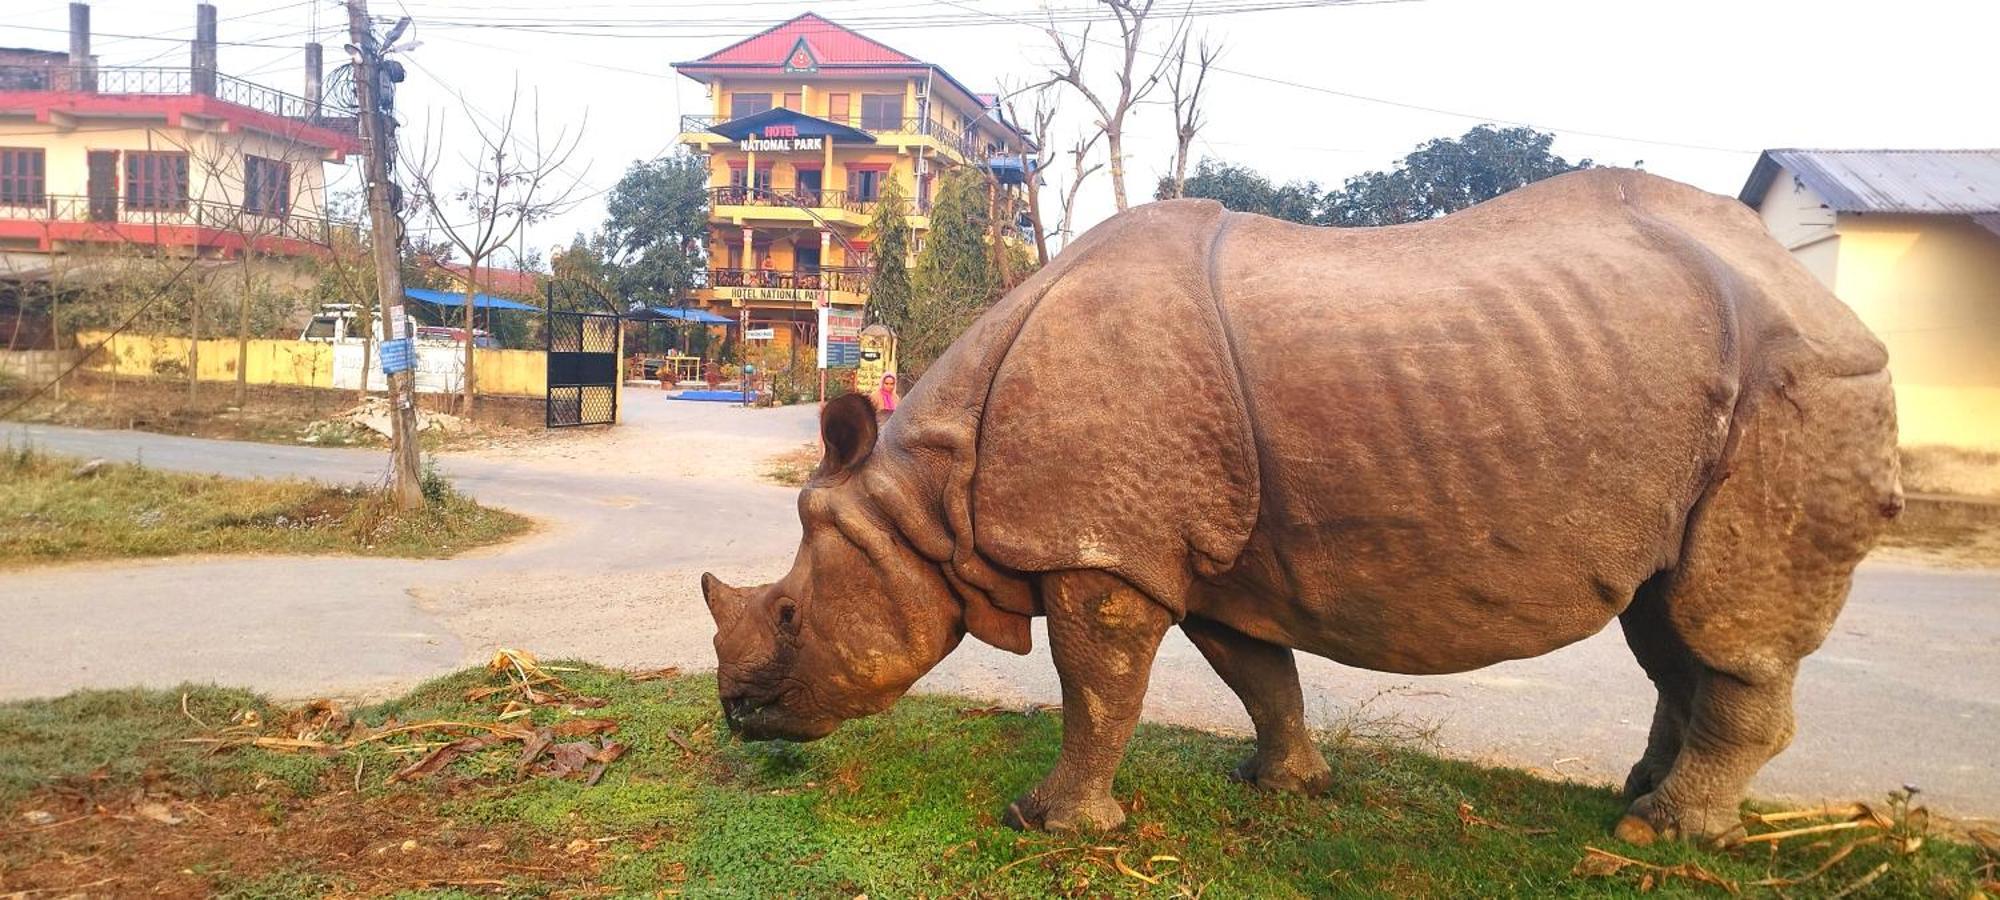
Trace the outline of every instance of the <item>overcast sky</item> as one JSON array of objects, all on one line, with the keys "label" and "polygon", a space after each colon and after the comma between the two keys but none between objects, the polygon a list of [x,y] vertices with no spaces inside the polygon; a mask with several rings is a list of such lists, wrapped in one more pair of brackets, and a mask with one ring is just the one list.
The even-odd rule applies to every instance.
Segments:
[{"label": "overcast sky", "polygon": [[[1734,195],[1762,147],[2000,147],[1991,43],[2000,30],[2000,3],[1983,0],[1683,0],[1664,2],[1597,0],[1192,0],[1195,30],[1225,44],[1197,153],[1251,166],[1277,179],[1314,179],[1325,185],[1392,163],[1424,139],[1457,134],[1481,122],[1527,124],[1557,133],[1556,153],[1630,166]],[[604,192],[631,162],[671,151],[680,113],[708,111],[703,87],[670,69],[809,9],[947,70],[977,91],[1037,80],[1050,62],[1042,9],[1087,10],[1085,0],[584,0],[556,4],[524,0],[372,0],[376,16],[412,16],[417,46],[400,104],[406,126],[461,118],[459,96],[497,116],[515,83],[539,98],[544,128],[588,126],[570,171],[585,198],[574,210],[534,228],[527,245],[543,251],[601,223]],[[345,61],[343,5],[332,0],[220,0],[222,71],[295,93],[303,86],[301,44],[315,33],[327,44],[328,68]],[[101,0],[93,4],[94,49],[104,64],[186,65],[194,3],[153,0]],[[1145,107],[1128,126],[1129,193],[1144,199],[1172,160],[1171,117],[1164,107]],[[66,3],[9,0],[0,45],[65,49]],[[1096,222],[1112,212],[1109,181],[1101,171],[1085,187],[1083,222]],[[1072,140],[1082,119],[1080,99],[1068,95],[1054,144]],[[1091,74],[1108,82],[1113,48],[1093,45]],[[1108,21],[1092,30],[1092,38],[1112,36]],[[1081,22],[1057,25],[1074,36]]]}]

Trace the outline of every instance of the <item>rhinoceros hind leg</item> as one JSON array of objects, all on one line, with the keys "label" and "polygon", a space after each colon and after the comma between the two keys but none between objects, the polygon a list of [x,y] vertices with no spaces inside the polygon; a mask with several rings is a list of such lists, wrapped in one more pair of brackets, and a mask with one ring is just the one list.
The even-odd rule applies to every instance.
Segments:
[{"label": "rhinoceros hind leg", "polygon": [[1053,830],[1110,830],[1122,824],[1126,816],[1111,794],[1112,782],[1139,718],[1155,653],[1172,617],[1166,608],[1118,578],[1095,570],[1049,574],[1042,583],[1051,651],[1061,684],[1063,727],[1058,761],[1044,781],[1008,806],[1004,819],[1011,827]]},{"label": "rhinoceros hind leg", "polygon": [[1627,642],[1658,694],[1646,750],[1627,776],[1622,793],[1628,802],[1651,792],[1662,782],[1679,755],[1692,710],[1696,663],[1665,616],[1666,572],[1643,583],[1619,620]]},{"label": "rhinoceros hind leg", "polygon": [[[1740,832],[1739,803],[1753,775],[1788,744],[1795,728],[1791,691],[1800,660],[1820,646],[1845,600],[1854,568],[1902,503],[1896,476],[1894,413],[1886,373],[1779,381],[1749,397],[1727,472],[1698,509],[1679,563],[1655,592],[1637,597],[1623,624],[1643,665],[1663,690],[1654,738],[1631,786],[1644,788],[1617,827],[1619,837],[1642,842],[1658,837],[1725,840]],[[1656,770],[1675,742],[1679,745],[1663,775]]]},{"label": "rhinoceros hind leg", "polygon": [[1243,703],[1256,729],[1256,751],[1234,770],[1233,777],[1262,789],[1318,795],[1331,787],[1332,771],[1305,727],[1302,692],[1293,652],[1288,648],[1258,640],[1209,620],[1188,618],[1180,626],[1218,674]]}]

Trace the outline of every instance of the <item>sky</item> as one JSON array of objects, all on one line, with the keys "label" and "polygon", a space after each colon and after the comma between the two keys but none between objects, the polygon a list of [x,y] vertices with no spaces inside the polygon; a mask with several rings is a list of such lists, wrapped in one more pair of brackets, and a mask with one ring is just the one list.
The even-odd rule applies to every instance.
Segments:
[{"label": "sky", "polygon": [[[1155,13],[1162,42],[1177,12],[1192,7],[1191,29],[1225,48],[1210,82],[1196,154],[1250,166],[1278,180],[1309,179],[1330,186],[1364,171],[1387,168],[1424,140],[1458,134],[1482,122],[1530,125],[1557,134],[1554,152],[1603,164],[1632,165],[1718,193],[1735,195],[1762,148],[2000,148],[2000,117],[1993,106],[1992,35],[2000,32],[2000,3],[1979,0],[1434,0],[1161,0]],[[574,208],[532,227],[523,244],[541,256],[602,224],[605,193],[630,164],[673,151],[679,115],[708,111],[703,86],[673,73],[672,63],[699,57],[802,12],[813,11],[947,70],[976,91],[1045,80],[1054,55],[1043,31],[1050,8],[1073,39],[1093,4],[1084,0],[583,0],[371,0],[376,17],[410,16],[414,23],[399,111],[409,136],[430,124],[454,152],[466,146],[466,105],[497,118],[518,86],[524,108],[538,106],[544,134],[581,129],[581,144],[558,180],[576,188]],[[345,11],[336,0],[218,0],[221,71],[296,94],[304,86],[302,44],[316,35],[327,44],[328,69],[345,61]],[[99,0],[93,6],[94,49],[103,64],[185,66],[195,13],[189,1]],[[1127,123],[1128,192],[1137,203],[1172,164],[1173,125],[1163,89]],[[9,0],[0,45],[65,49],[66,2]],[[1085,227],[1114,213],[1109,180],[1101,170],[1084,184],[1078,221]],[[1063,111],[1050,143],[1066,147],[1087,123],[1082,98],[1058,90]],[[1086,77],[1109,84],[1115,47],[1092,43],[1086,59]],[[333,170],[335,191],[357,184],[351,172]],[[1115,36],[1108,18],[1090,31],[1093,40]],[[1061,160],[1048,171],[1053,183],[1070,177]],[[1054,209],[1054,183],[1044,188],[1045,209]]]}]

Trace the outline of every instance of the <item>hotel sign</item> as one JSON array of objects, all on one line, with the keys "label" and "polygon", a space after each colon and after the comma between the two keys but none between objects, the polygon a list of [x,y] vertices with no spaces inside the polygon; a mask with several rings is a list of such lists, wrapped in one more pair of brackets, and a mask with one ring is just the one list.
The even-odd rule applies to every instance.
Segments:
[{"label": "hotel sign", "polygon": [[826,138],[818,136],[799,136],[796,125],[773,125],[766,128],[761,137],[750,137],[739,142],[740,149],[747,152],[781,152],[820,151],[824,149]]},{"label": "hotel sign", "polygon": [[824,305],[828,296],[828,291],[813,289],[756,287],[718,287],[713,289],[715,298],[721,300],[808,303]]}]

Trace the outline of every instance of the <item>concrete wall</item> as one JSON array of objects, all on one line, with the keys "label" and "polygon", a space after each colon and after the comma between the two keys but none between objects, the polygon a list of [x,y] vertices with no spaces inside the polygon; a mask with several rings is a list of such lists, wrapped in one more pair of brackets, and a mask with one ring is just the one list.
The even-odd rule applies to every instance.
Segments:
[{"label": "concrete wall", "polygon": [[77,351],[63,350],[16,350],[12,351],[0,351],[0,375],[37,384],[52,381],[63,373],[76,359]]},{"label": "concrete wall", "polygon": [[1838,261],[1834,290],[1888,346],[1898,402],[1902,442],[1906,445],[1943,445],[1969,449],[2000,450],[2000,236],[1962,216],[1841,215]]}]

